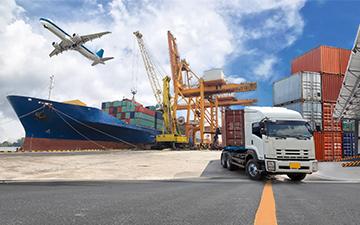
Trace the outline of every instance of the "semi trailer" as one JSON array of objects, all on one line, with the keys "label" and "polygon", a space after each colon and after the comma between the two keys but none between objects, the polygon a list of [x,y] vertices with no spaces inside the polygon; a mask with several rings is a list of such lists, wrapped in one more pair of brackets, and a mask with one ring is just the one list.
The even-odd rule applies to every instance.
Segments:
[{"label": "semi trailer", "polygon": [[221,165],[225,168],[232,170],[239,168],[244,168],[247,175],[252,179],[257,180],[268,174],[286,174],[291,180],[298,181],[303,180],[307,175],[317,171],[318,167],[317,160],[315,160],[315,149],[311,126],[298,112],[284,108],[278,107],[245,107],[244,109],[238,110],[225,110],[225,115],[223,119],[223,132],[222,130],[223,141],[225,146],[221,154]]}]

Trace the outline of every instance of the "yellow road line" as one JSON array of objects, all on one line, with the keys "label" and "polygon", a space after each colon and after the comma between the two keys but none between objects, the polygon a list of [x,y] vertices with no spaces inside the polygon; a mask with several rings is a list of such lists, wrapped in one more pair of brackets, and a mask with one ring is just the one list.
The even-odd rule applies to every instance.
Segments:
[{"label": "yellow road line", "polygon": [[271,182],[267,182],[264,186],[264,187],[260,203],[257,211],[255,217],[254,225],[277,225],[276,210],[275,201],[273,192]]}]

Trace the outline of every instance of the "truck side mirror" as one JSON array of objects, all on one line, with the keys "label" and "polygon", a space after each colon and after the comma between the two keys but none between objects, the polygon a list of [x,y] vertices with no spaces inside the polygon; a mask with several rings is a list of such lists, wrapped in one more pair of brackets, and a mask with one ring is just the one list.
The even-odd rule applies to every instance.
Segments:
[{"label": "truck side mirror", "polygon": [[266,132],[264,127],[261,127],[260,130],[260,134],[263,135],[264,134],[265,136]]}]

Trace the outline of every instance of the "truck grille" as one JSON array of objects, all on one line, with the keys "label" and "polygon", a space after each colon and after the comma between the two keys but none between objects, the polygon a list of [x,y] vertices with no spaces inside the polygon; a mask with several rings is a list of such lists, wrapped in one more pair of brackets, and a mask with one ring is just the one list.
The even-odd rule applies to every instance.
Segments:
[{"label": "truck grille", "polygon": [[309,157],[309,150],[303,149],[276,149],[277,159],[308,159]]}]

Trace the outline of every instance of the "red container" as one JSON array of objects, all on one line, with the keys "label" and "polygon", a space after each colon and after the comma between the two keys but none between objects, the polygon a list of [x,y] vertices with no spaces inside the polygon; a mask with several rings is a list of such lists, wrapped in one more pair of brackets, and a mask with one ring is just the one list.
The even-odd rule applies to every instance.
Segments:
[{"label": "red container", "polygon": [[338,98],[339,93],[342,86],[344,76],[332,74],[322,73],[321,75],[322,95],[322,100],[325,102],[336,102]]},{"label": "red container", "polygon": [[292,61],[291,70],[292,74],[302,71],[309,71],[322,73],[339,74],[345,74],[347,63],[349,59],[350,54],[350,50],[327,46],[320,46],[296,58]]},{"label": "red container", "polygon": [[322,119],[323,131],[334,131],[341,132],[342,130],[342,126],[341,121],[338,121],[333,118],[333,114],[335,107],[336,103],[324,102],[322,104]]},{"label": "red container", "polygon": [[122,112],[122,107],[117,107],[117,112],[119,112],[117,113]]},{"label": "red container", "polygon": [[340,132],[315,132],[314,135],[315,147],[316,155],[316,159],[320,161],[330,161],[342,158],[342,133]]},{"label": "red container", "polygon": [[350,57],[351,51],[346,49],[340,49],[340,70],[342,74],[346,74],[345,73],[347,69],[348,62]]},{"label": "red container", "polygon": [[156,112],[147,108],[140,106],[136,106],[135,111],[137,112],[141,112],[148,115],[153,116],[155,116]]},{"label": "red container", "polygon": [[126,113],[124,112],[121,113],[121,118],[122,120],[126,119]]},{"label": "red container", "polygon": [[109,114],[113,114],[114,110],[114,107],[109,107]]},{"label": "red container", "polygon": [[225,122],[223,125],[225,128],[225,138],[223,138],[224,145],[227,146],[244,146],[245,144],[244,122],[244,110],[226,110],[225,113]]}]

